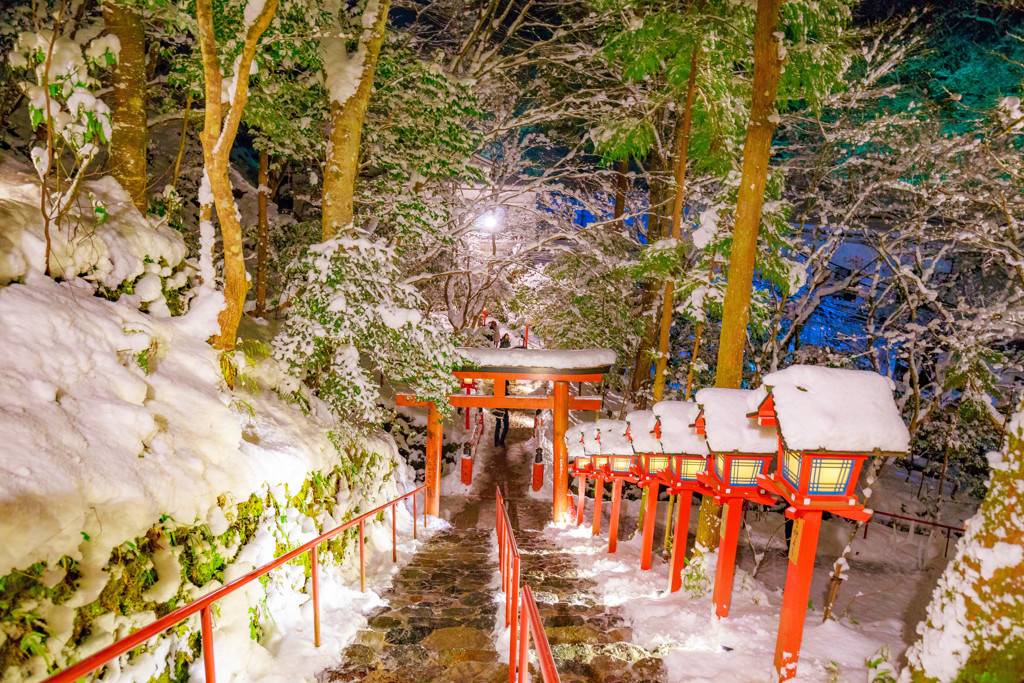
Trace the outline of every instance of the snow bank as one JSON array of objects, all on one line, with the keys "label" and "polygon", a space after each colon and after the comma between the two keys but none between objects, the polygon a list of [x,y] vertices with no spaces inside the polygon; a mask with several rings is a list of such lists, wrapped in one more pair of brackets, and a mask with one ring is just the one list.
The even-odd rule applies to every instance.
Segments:
[{"label": "snow bank", "polygon": [[[772,665],[782,599],[781,591],[773,590],[737,566],[729,618],[721,619],[715,617],[712,590],[717,552],[689,562],[684,572],[684,590],[667,594],[668,565],[656,552],[650,571],[638,571],[642,549],[641,534],[619,542],[616,554],[608,554],[606,537],[593,537],[589,525],[549,524],[544,531],[545,537],[570,554],[577,567],[575,576],[593,585],[598,602],[616,609],[624,618],[634,644],[656,652],[665,664],[660,683],[768,683],[777,679]],[[899,636],[880,623],[858,625],[846,620],[821,623],[819,611],[808,614],[795,683],[822,683],[829,681],[860,683],[869,679],[865,661],[885,643],[900,653]]]},{"label": "snow bank", "polygon": [[483,367],[515,368],[519,367],[561,370],[590,369],[613,365],[616,359],[616,353],[609,349],[563,350],[507,348],[502,349],[484,348],[465,348],[459,350],[471,363]]},{"label": "snow bank", "polygon": [[143,534],[163,513],[183,522],[209,519],[221,493],[242,501],[266,482],[296,487],[309,472],[323,468],[336,452],[320,427],[270,395],[250,398],[261,409],[253,416],[238,407],[221,387],[218,358],[205,339],[216,330],[216,306],[196,306],[184,317],[157,319],[128,306],[93,297],[83,282],[61,284],[30,273],[27,285],[16,284],[0,289],[0,344],[6,351],[0,359],[0,431],[4,436],[0,466],[0,577],[29,562],[108,555],[111,548]]},{"label": "snow bank", "polygon": [[700,411],[698,404],[690,401],[662,401],[654,405],[653,413],[660,423],[661,433],[661,443],[666,453],[677,454],[708,455],[708,448],[705,438],[692,427]]},{"label": "snow bank", "polygon": [[874,372],[801,365],[795,365],[765,376],[763,383],[772,395],[782,438],[788,448],[800,451],[828,451],[858,453],[882,452],[903,454],[909,450],[910,436],[893,398],[894,385],[891,380]]},{"label": "snow bank", "polygon": [[715,388],[705,388],[697,392],[695,398],[704,415],[707,447],[714,453],[773,454],[777,452],[777,435],[775,429],[770,427],[760,427],[754,419],[748,417],[750,398],[756,393],[751,390]]},{"label": "snow bank", "polygon": [[[51,247],[50,268],[53,276],[68,279],[77,275],[110,289],[115,289],[125,282],[133,282],[148,272],[167,278],[186,258],[186,248],[180,236],[172,229],[148,219],[141,214],[121,187],[112,177],[105,176],[95,180],[83,182],[76,204],[63,222],[64,227],[50,226]],[[45,244],[44,225],[40,211],[40,185],[35,173],[8,160],[0,161],[0,240],[0,285],[24,279],[29,272],[41,273],[45,272]],[[105,206],[107,218],[99,225],[89,195]],[[178,287],[186,283],[182,277]]]}]

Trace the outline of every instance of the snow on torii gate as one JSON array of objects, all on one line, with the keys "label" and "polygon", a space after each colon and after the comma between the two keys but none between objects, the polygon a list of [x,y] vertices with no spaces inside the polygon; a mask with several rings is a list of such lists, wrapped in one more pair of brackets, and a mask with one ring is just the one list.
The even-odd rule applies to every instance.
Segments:
[{"label": "snow on torii gate", "polygon": [[[465,385],[475,380],[494,380],[494,395],[466,394],[448,395],[449,402],[453,407],[491,409],[500,408],[533,410],[540,409],[553,410],[553,520],[567,522],[568,498],[568,459],[564,436],[568,428],[568,410],[598,410],[601,406],[601,397],[569,396],[570,382],[599,382],[617,359],[614,351],[607,349],[572,350],[467,348],[459,350],[474,365],[453,372]],[[436,517],[439,513],[442,424],[439,413],[433,403],[405,394],[396,396],[397,405],[406,406],[428,406],[426,458],[426,512]],[[504,382],[509,380],[548,381],[553,382],[553,393],[543,396],[507,396]]]}]

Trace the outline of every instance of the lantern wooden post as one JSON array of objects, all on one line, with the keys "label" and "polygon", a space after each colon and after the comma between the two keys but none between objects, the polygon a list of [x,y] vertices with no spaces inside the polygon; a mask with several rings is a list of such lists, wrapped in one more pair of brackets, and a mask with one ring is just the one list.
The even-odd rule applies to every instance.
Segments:
[{"label": "lantern wooden post", "polygon": [[442,424],[439,412],[434,404],[430,402],[428,412],[426,454],[426,513],[439,517],[439,502],[440,488],[439,484],[442,443]]},{"label": "lantern wooden post", "polygon": [[610,518],[609,536],[608,553],[615,553],[617,546],[617,540],[619,525],[619,518],[622,488],[623,479],[616,477],[613,483],[613,489]]},{"label": "lantern wooden post", "polygon": [[599,474],[595,479],[594,498],[594,507],[592,527],[592,535],[596,536],[600,534],[602,506],[603,506],[604,482],[603,475]]},{"label": "lantern wooden post", "polygon": [[553,521],[557,523],[568,521],[566,518],[568,505],[568,454],[565,442],[565,433],[568,427],[569,385],[568,381],[554,381],[553,436]]},{"label": "lantern wooden post", "polygon": [[721,538],[719,547],[714,590],[714,599],[716,615],[720,618],[727,618],[731,604],[732,587],[734,578],[736,553],[739,530],[741,525],[744,501],[740,499],[729,499],[724,503],[721,527]]},{"label": "lantern wooden post", "polygon": [[676,592],[682,587],[681,572],[685,565],[685,555],[687,543],[693,491],[689,489],[683,489],[678,492],[678,507],[670,565],[669,592]]},{"label": "lantern wooden post", "polygon": [[795,677],[802,638],[822,516],[821,510],[794,513],[795,523],[789,554],[789,559],[778,635],[774,660],[780,683]]},{"label": "lantern wooden post", "polygon": [[586,486],[586,477],[581,474],[581,475],[577,477],[578,489],[578,496],[576,526],[580,526],[582,522],[584,513]]},{"label": "lantern wooden post", "polygon": [[647,503],[644,513],[644,521],[641,554],[641,570],[649,570],[652,563],[652,552],[657,509],[658,496],[660,488],[659,482],[653,481],[648,488],[648,494]]}]

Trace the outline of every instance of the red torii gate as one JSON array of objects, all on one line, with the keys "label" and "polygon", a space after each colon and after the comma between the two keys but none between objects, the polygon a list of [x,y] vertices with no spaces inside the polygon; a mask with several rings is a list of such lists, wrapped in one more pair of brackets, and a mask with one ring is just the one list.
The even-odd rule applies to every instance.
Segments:
[{"label": "red torii gate", "polygon": [[[517,348],[513,349],[463,349],[464,354],[478,367],[465,367],[453,373],[464,385],[471,385],[476,380],[494,380],[494,395],[454,394],[447,396],[452,407],[491,409],[551,410],[553,414],[553,520],[567,522],[568,498],[568,459],[564,436],[568,428],[568,410],[600,410],[602,397],[570,396],[569,383],[600,382],[615,360],[614,352],[606,349],[571,351]],[[411,395],[401,394],[396,397],[397,406],[428,406],[426,458],[426,513],[439,517],[440,497],[440,468],[443,425],[436,405]],[[508,396],[505,382],[510,380],[553,382],[553,392],[544,396]]]}]

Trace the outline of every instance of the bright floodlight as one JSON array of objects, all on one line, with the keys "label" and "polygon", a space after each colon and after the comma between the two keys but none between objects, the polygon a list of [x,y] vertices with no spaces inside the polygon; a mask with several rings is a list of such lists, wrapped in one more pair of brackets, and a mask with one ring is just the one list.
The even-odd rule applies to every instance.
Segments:
[{"label": "bright floodlight", "polygon": [[498,219],[493,213],[489,212],[481,216],[481,222],[484,229],[491,230],[495,230],[498,225]]}]

